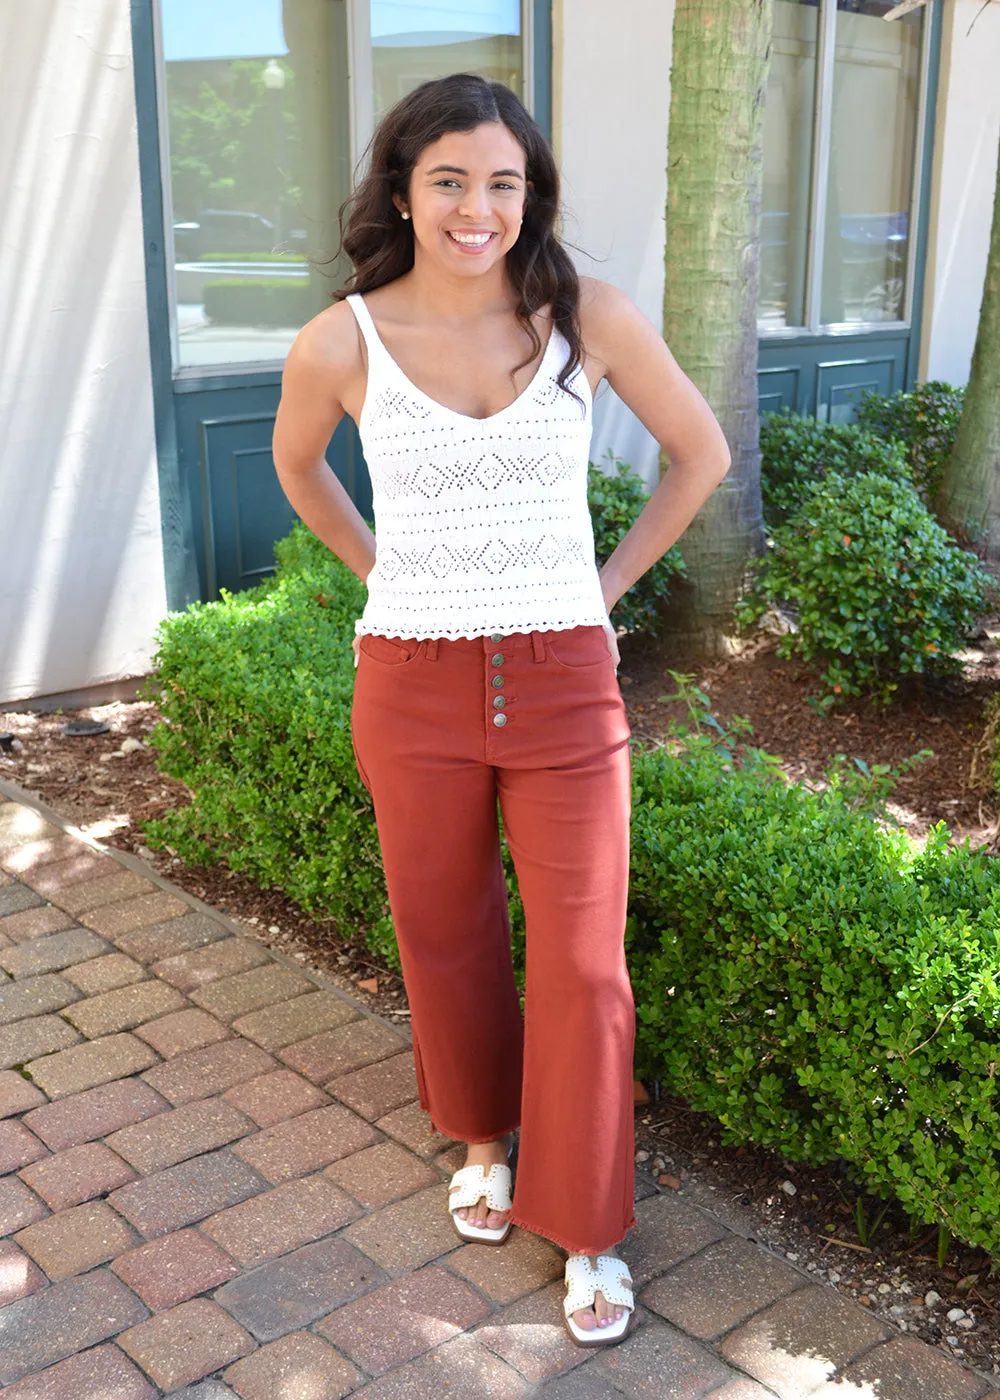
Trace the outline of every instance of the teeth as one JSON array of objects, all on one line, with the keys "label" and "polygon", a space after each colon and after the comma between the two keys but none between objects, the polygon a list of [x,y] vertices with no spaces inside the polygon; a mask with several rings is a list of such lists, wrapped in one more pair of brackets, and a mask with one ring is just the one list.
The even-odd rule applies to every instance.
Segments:
[{"label": "teeth", "polygon": [[490,234],[464,234],[451,232],[450,236],[456,241],[465,244],[473,246],[481,246],[488,242],[492,235]]}]

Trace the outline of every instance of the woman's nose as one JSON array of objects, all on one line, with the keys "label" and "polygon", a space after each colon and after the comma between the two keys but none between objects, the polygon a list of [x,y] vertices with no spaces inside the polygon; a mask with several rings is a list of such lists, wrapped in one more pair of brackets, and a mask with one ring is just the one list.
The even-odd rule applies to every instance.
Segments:
[{"label": "woman's nose", "polygon": [[460,211],[465,217],[474,218],[484,218],[489,216],[491,207],[486,187],[470,186],[465,193],[460,204]]}]

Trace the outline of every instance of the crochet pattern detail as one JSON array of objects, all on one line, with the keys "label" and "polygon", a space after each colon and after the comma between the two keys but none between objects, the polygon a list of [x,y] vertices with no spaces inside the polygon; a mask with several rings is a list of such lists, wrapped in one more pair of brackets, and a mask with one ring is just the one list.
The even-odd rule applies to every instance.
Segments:
[{"label": "crochet pattern detail", "polygon": [[607,620],[594,553],[593,528],[587,504],[587,472],[592,423],[592,397],[581,367],[569,381],[572,394],[559,387],[557,376],[569,353],[566,340],[554,327],[532,382],[508,407],[484,420],[464,415],[434,401],[407,378],[382,343],[363,297],[354,293],[347,298],[364,337],[368,354],[368,385],[359,430],[372,483],[377,559],[368,579],[368,599],[356,632],[415,638],[456,638],[602,624]]}]

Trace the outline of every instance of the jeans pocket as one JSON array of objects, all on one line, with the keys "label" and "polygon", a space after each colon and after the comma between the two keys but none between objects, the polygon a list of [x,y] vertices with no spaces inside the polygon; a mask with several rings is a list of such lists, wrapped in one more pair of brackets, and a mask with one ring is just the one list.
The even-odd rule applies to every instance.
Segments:
[{"label": "jeans pocket", "polygon": [[359,638],[359,650],[365,656],[382,665],[391,666],[402,666],[414,661],[424,648],[424,642],[414,639],[405,639],[365,633]]},{"label": "jeans pocket", "polygon": [[565,669],[574,671],[595,668],[613,661],[605,629],[598,625],[587,625],[550,633],[546,641],[546,653],[556,664]]}]

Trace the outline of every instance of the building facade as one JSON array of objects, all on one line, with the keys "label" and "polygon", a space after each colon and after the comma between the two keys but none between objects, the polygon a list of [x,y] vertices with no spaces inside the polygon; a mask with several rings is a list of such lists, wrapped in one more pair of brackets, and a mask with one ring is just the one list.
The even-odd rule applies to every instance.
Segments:
[{"label": "building facade", "polygon": [[[661,322],[673,0],[631,0],[611,15],[600,0],[196,0],[40,0],[0,11],[0,442],[0,703],[100,692],[149,670],[156,624],[168,609],[254,583],[270,568],[272,543],[292,521],[273,472],[269,444],[284,355],[298,327],[325,304],[345,273],[336,260],[336,217],[379,114],[422,79],[465,68],[512,85],[552,137],[564,176],[565,235],[582,270],[622,286],[657,325]],[[844,421],[862,388],[889,392],[929,377],[963,383],[968,375],[985,269],[1000,130],[1000,3],[935,0],[888,24],[889,0],[775,0],[775,37],[765,119],[759,358],[761,403]],[[593,459],[610,449],[655,480],[658,447],[607,387],[596,404]],[[362,509],[369,505],[367,475],[352,425],[340,425],[328,457]]]}]

